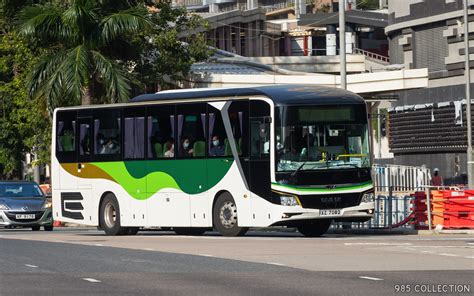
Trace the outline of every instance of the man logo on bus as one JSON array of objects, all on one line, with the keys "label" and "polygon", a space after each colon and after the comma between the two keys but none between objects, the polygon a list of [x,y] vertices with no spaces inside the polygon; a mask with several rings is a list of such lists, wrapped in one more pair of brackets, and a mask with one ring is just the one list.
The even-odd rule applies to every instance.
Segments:
[{"label": "man logo on bus", "polygon": [[321,202],[326,203],[332,203],[339,202],[343,199],[340,197],[322,197],[321,200]]}]

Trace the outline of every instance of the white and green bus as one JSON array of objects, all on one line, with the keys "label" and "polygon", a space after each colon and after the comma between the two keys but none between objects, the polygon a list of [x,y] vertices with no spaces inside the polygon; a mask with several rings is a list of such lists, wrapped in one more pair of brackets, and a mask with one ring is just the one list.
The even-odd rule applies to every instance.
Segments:
[{"label": "white and green bus", "polygon": [[242,235],[251,227],[287,226],[296,227],[304,236],[319,236],[327,231],[332,221],[366,221],[372,217],[374,209],[374,190],[371,173],[371,158],[366,102],[357,95],[340,89],[298,85],[275,85],[260,87],[167,91],[135,97],[129,103],[63,108],[54,111],[52,162],[53,212],[55,220],[100,227],[107,235],[136,234],[140,227],[172,228],[176,233],[197,235],[213,228],[223,235],[232,236]]}]

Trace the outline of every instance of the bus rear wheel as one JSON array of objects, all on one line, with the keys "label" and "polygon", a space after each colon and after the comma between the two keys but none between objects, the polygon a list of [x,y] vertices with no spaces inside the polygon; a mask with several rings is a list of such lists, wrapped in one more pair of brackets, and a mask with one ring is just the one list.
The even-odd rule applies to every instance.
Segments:
[{"label": "bus rear wheel", "polygon": [[177,234],[179,235],[183,235],[196,236],[201,235],[208,230],[207,228],[191,227],[173,227],[173,231]]},{"label": "bus rear wheel", "polygon": [[248,228],[244,227],[239,227],[237,217],[237,207],[235,202],[232,196],[228,193],[222,193],[217,199],[213,209],[213,223],[215,228],[221,235],[226,236],[239,236],[243,235],[247,232]]},{"label": "bus rear wheel", "polygon": [[127,232],[127,228],[121,227],[120,220],[120,211],[118,202],[116,198],[113,194],[107,194],[104,198],[101,204],[100,209],[100,227],[104,230],[106,234],[112,236],[125,234]]},{"label": "bus rear wheel", "polygon": [[297,227],[298,231],[306,237],[319,237],[326,233],[330,226],[332,221],[331,219],[323,219],[319,220],[312,220],[304,223],[298,226]]}]

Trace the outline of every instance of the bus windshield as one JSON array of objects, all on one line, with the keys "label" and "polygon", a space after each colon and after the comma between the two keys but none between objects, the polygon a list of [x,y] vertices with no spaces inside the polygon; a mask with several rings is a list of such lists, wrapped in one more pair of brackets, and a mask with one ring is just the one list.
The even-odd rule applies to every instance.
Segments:
[{"label": "bus windshield", "polygon": [[322,170],[356,168],[370,168],[370,160],[367,115],[365,105],[347,105],[345,106],[287,106],[277,107],[275,114],[276,119],[275,130],[276,168],[277,172],[290,172],[306,170]]}]

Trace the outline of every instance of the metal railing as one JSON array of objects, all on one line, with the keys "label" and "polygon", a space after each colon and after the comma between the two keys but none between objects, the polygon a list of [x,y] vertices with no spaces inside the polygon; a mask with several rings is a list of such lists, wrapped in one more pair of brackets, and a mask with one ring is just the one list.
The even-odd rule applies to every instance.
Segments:
[{"label": "metal railing", "polygon": [[354,48],[354,53],[359,54],[361,54],[367,57],[367,58],[379,61],[386,63],[390,63],[390,58],[379,54],[374,53],[358,48]]},{"label": "metal railing", "polygon": [[333,228],[372,229],[389,229],[394,227],[398,227],[406,229],[413,229],[413,224],[405,223],[410,217],[412,210],[414,197],[411,195],[418,191],[425,191],[431,181],[431,173],[430,169],[423,167],[392,165],[374,165],[375,209],[374,215],[372,219],[366,222],[360,223],[355,222],[351,223],[333,223]]}]

